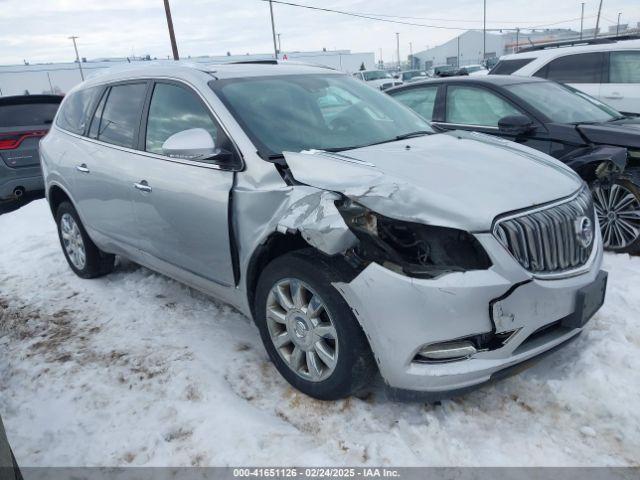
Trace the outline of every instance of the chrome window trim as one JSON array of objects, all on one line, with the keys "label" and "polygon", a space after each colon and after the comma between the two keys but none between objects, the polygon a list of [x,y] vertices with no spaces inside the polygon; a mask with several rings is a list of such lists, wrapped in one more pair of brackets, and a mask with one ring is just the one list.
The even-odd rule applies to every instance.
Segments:
[{"label": "chrome window trim", "polygon": [[88,86],[87,88],[91,88],[95,86],[109,87],[118,83],[139,80],[143,82],[156,82],[169,81],[183,84],[197,94],[206,107],[209,112],[229,139],[233,146],[239,158],[240,165],[229,168],[220,165],[175,158],[146,151],[132,148],[124,147],[95,139],[63,129],[54,122],[52,127],[66,134],[100,145],[131,153],[137,154],[166,161],[216,170],[237,172],[245,170],[246,165],[242,153],[229,131],[209,103],[196,86],[182,79],[169,76],[140,77],[134,76],[129,78],[106,82]]},{"label": "chrome window trim", "polygon": [[594,238],[593,243],[589,257],[584,264],[576,268],[554,273],[535,273],[531,272],[521,265],[515,257],[509,250],[500,240],[497,232],[498,224],[504,221],[527,216],[531,214],[553,208],[557,206],[569,203],[576,199],[584,190],[589,188],[583,181],[583,185],[575,192],[569,196],[534,208],[517,212],[518,213],[500,215],[495,218],[492,225],[491,232],[496,241],[502,246],[518,265],[530,274],[535,279],[547,280],[564,279],[584,274],[590,270],[598,254],[600,237],[600,228],[596,219],[594,227]]},{"label": "chrome window trim", "polygon": [[457,127],[468,128],[475,128],[473,129],[479,128],[486,129],[494,131],[499,131],[499,127],[491,126],[477,125],[467,124],[451,123],[445,122],[431,121],[430,123],[440,126],[459,128]]}]

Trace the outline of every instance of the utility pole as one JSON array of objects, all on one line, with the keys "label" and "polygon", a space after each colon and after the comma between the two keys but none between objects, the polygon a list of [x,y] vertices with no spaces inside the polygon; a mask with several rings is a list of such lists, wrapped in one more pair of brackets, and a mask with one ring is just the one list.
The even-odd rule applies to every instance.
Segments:
[{"label": "utility pole", "polygon": [[516,46],[515,53],[518,53],[519,49],[519,33],[520,29],[518,26],[516,29]]},{"label": "utility pole", "polygon": [[596,39],[598,35],[601,12],[602,8],[603,0],[600,0],[599,5],[598,11],[596,24],[594,34],[594,39]]},{"label": "utility pole", "polygon": [[170,8],[169,4],[169,0],[164,0],[164,4],[169,33],[172,50],[174,60],[179,60],[179,56],[177,46],[174,30]]},{"label": "utility pole", "polygon": [[397,51],[398,67],[398,71],[401,70],[400,49],[399,44],[400,46],[399,39],[399,34],[400,33],[396,32],[396,39],[397,43],[396,47]]},{"label": "utility pole", "polygon": [[580,30],[580,40],[584,39],[583,38],[583,26],[584,12],[584,8],[585,4],[583,1],[581,4],[581,11]]},{"label": "utility pole", "polygon": [[460,68],[460,35],[458,35],[457,40],[457,63],[456,67]]},{"label": "utility pole", "polygon": [[82,81],[84,81],[84,76],[78,51],[76,42],[77,36],[72,36],[67,38],[72,39],[76,56],[76,61],[77,61]]},{"label": "utility pole", "polygon": [[619,34],[619,32],[620,22],[621,12],[619,12],[618,15],[617,19],[616,34],[616,38]]},{"label": "utility pole", "polygon": [[484,63],[486,59],[486,0],[483,0],[483,58],[481,63],[484,64]]},{"label": "utility pole", "polygon": [[278,48],[276,40],[275,25],[274,21],[273,6],[272,0],[269,0],[270,13],[272,32],[274,51],[275,55],[275,59],[278,60]]},{"label": "utility pole", "polygon": [[414,67],[413,51],[412,46],[412,42],[409,42],[409,46],[410,54],[409,56],[410,60],[410,69],[413,69]]},{"label": "utility pole", "polygon": [[277,34],[278,52],[280,53],[282,52],[281,43],[281,34],[279,33]]}]

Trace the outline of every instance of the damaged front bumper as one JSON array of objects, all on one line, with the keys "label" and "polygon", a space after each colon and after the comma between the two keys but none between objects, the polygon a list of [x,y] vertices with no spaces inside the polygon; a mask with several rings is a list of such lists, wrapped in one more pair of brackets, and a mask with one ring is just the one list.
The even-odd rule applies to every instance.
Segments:
[{"label": "damaged front bumper", "polygon": [[[395,389],[440,393],[468,388],[488,381],[495,375],[558,346],[580,333],[583,324],[574,322],[583,290],[596,282],[606,282],[606,273],[600,271],[602,251],[598,234],[592,254],[584,268],[570,276],[554,279],[537,278],[522,268],[506,251],[491,234],[476,234],[477,238],[491,257],[493,265],[490,269],[449,273],[433,279],[416,279],[394,272],[372,262],[352,282],[334,284],[352,308],[368,338],[385,382]],[[475,354],[460,360],[436,363],[423,362],[417,352],[427,345],[469,338],[485,340],[487,346],[480,345]]]}]

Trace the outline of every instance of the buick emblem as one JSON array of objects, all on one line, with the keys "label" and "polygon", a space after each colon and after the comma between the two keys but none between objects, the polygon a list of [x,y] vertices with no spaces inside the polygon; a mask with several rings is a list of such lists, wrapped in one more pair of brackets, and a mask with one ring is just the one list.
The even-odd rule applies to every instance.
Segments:
[{"label": "buick emblem", "polygon": [[584,248],[588,248],[591,244],[594,236],[593,223],[588,217],[582,216],[575,220],[575,231],[577,240],[579,244]]}]

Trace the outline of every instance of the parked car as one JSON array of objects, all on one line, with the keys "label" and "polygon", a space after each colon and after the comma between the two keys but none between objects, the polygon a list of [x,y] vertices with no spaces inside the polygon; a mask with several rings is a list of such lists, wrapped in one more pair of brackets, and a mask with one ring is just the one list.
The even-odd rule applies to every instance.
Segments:
[{"label": "parked car", "polygon": [[591,187],[606,249],[627,252],[637,251],[640,246],[640,118],[628,118],[599,101],[571,88],[544,79],[496,75],[480,77],[459,77],[429,81],[388,91],[397,100],[413,109],[439,128],[447,130],[466,130],[490,134],[514,141],[551,155],[576,170]]},{"label": "parked car", "polygon": [[402,71],[398,73],[393,77],[400,80],[404,83],[419,81],[423,80],[428,78],[427,73],[423,71],[419,70],[410,70],[406,71]]},{"label": "parked car", "polygon": [[[116,71],[87,80],[66,96],[49,135],[40,144],[48,200],[57,224],[62,250],[72,271],[86,279],[112,272],[118,254],[230,303],[255,321],[268,354],[283,377],[302,392],[320,399],[342,398],[367,386],[378,370],[390,390],[442,396],[481,384],[574,338],[603,302],[607,274],[601,270],[602,247],[589,190],[577,175],[558,161],[527,147],[470,132],[436,134],[425,120],[388,96],[344,74],[305,65],[240,65],[154,66]],[[552,234],[558,243],[546,244],[541,234]]]},{"label": "parked car", "polygon": [[458,69],[457,67],[450,65],[440,65],[442,66],[437,66],[433,68],[433,77],[446,77],[453,76],[457,75]]},{"label": "parked car", "polygon": [[585,45],[574,45],[575,42],[560,42],[547,47],[542,46],[526,49],[519,53],[503,56],[495,67],[491,70],[490,74],[509,74],[529,77],[533,76],[553,80],[570,85],[608,104],[617,110],[626,114],[640,115],[640,39],[621,41],[600,39],[595,41],[584,41]]},{"label": "parked car", "polygon": [[28,192],[44,189],[38,154],[38,143],[49,129],[62,98],[56,95],[25,95],[0,97],[0,199],[19,198]]},{"label": "parked car", "polygon": [[482,65],[478,64],[473,64],[475,65],[470,65],[464,66],[459,69],[456,74],[461,75],[478,76],[487,75],[489,71]]},{"label": "parked car", "polygon": [[382,70],[370,70],[366,71],[359,71],[353,74],[354,77],[365,82],[369,85],[377,89],[384,90],[391,87],[402,85],[403,81],[394,78],[390,72]]}]

